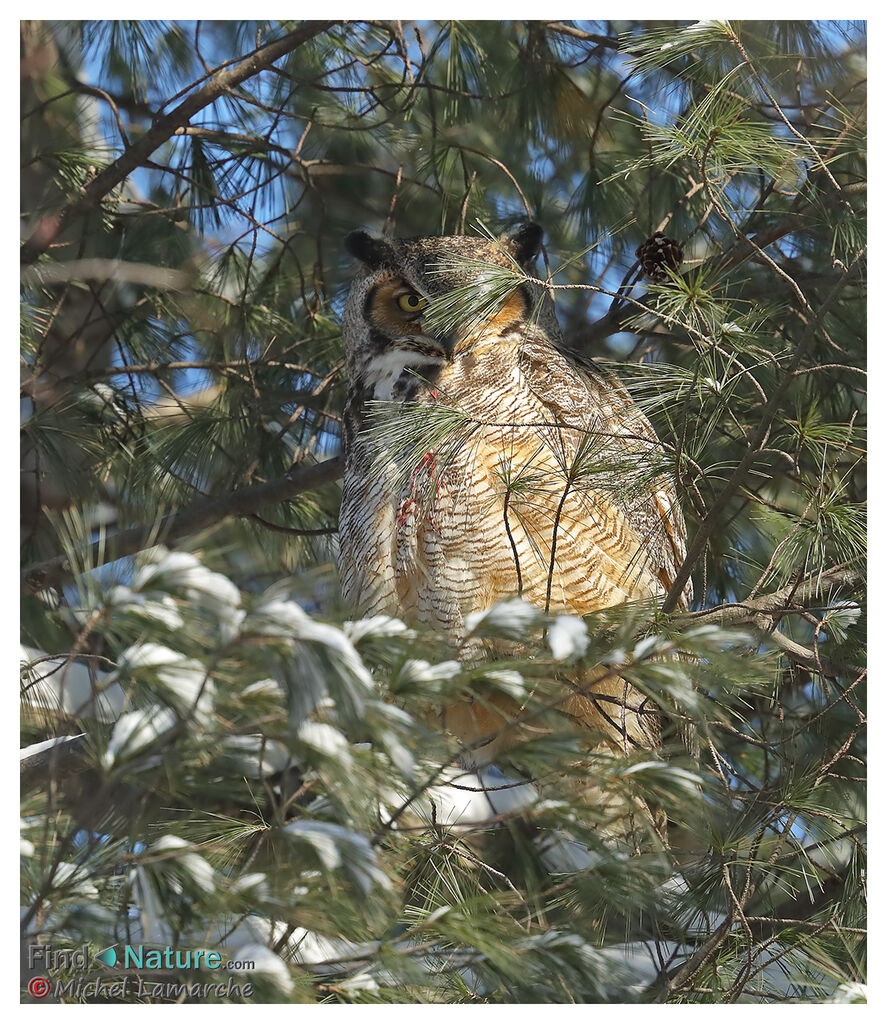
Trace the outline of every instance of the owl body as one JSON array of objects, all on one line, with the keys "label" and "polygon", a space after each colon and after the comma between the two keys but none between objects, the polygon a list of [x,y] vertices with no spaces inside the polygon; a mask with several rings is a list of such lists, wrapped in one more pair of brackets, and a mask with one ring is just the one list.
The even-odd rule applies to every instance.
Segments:
[{"label": "owl body", "polygon": [[[553,311],[538,286],[522,284],[493,315],[468,322],[441,339],[425,331],[420,313],[435,294],[470,283],[471,270],[460,276],[453,254],[495,265],[526,267],[538,248],[539,230],[530,226],[499,245],[461,237],[392,241],[350,236],[352,250],[366,266],[353,285],[346,307],[345,336],[351,386],[345,419],[346,465],[340,521],[340,566],[344,598],[362,615],[386,613],[445,631],[456,645],[463,641],[466,616],[517,594],[543,610],[581,615],[631,599],[664,596],[683,558],[684,528],[672,482],[649,469],[661,447],[648,422],[613,376],[564,352]],[[564,696],[563,711],[604,733],[621,732],[620,741],[652,745],[654,728],[640,713],[615,714],[605,704],[627,697],[625,682],[605,675],[594,687],[600,701],[575,692]],[[447,726],[471,749],[493,758],[514,708],[476,706],[447,708]],[[409,413],[409,430],[426,417],[431,425],[444,414],[451,432],[430,430],[436,441],[422,450],[396,444],[397,417]],[[370,426],[382,410],[385,429]]]}]

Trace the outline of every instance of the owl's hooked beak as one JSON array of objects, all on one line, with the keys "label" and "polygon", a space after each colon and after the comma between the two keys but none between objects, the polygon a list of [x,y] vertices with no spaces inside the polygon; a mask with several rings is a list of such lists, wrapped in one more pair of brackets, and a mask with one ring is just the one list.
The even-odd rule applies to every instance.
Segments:
[{"label": "owl's hooked beak", "polygon": [[447,361],[452,362],[459,344],[464,340],[464,332],[457,328],[453,331],[443,334],[437,334],[434,336],[435,340],[444,351],[446,355]]}]

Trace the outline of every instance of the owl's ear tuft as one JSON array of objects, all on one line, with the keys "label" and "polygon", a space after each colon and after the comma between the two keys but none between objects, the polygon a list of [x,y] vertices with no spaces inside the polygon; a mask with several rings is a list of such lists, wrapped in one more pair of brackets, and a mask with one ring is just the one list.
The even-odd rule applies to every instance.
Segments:
[{"label": "owl's ear tuft", "polygon": [[532,262],[538,254],[540,249],[544,232],[541,226],[533,222],[527,222],[510,235],[505,238],[504,242],[509,251],[516,261],[523,266]]},{"label": "owl's ear tuft", "polygon": [[374,238],[366,232],[361,230],[356,230],[348,234],[345,239],[345,246],[350,254],[371,268],[377,268],[384,264],[392,262],[393,252],[389,243],[382,239]]}]

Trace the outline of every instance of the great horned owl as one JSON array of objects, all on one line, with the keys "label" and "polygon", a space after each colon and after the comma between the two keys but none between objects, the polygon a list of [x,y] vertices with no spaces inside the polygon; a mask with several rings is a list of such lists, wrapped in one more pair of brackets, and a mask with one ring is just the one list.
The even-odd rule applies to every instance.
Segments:
[{"label": "great horned owl", "polygon": [[[543,230],[530,223],[497,242],[467,237],[379,239],[360,231],[349,235],[345,245],[362,265],[350,289],[344,313],[344,337],[350,386],[343,425],[346,463],[339,531],[343,597],[362,615],[385,613],[447,631],[457,643],[464,635],[466,615],[517,595],[545,610],[583,615],[630,599],[665,595],[685,555],[685,527],[671,479],[648,469],[663,450],[648,421],[613,375],[565,350],[548,291],[526,273],[538,254]],[[613,747],[655,746],[658,724],[638,693],[620,679],[597,669],[566,691],[560,710],[606,736]],[[467,430],[459,444],[397,453],[368,425],[375,402],[432,420],[448,409]],[[446,708],[444,726],[463,742],[467,764],[491,760],[509,740],[509,722],[519,707],[476,701]],[[441,332],[424,323],[430,302],[444,294],[468,296],[488,289],[491,268],[513,273],[516,286],[497,302]]]}]

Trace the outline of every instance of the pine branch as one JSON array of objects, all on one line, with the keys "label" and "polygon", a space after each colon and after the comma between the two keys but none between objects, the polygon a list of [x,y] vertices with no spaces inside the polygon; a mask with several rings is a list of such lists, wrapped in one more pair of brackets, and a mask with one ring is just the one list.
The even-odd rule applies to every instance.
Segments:
[{"label": "pine branch", "polygon": [[[82,552],[84,564],[93,567],[134,553],[148,546],[176,540],[218,523],[229,517],[250,515],[266,505],[278,503],[338,479],[344,470],[344,461],[340,456],[317,464],[306,466],[299,464],[283,477],[236,490],[228,495],[211,497],[178,511],[167,514],[156,527],[136,527],[113,534],[103,542],[97,541]],[[34,592],[56,585],[77,572],[66,554],[28,567],[22,572],[22,587],[25,592]]]},{"label": "pine branch", "polygon": [[[84,385],[114,377],[141,375],[158,375],[184,370],[209,370],[221,373],[233,373],[239,370],[247,370],[259,366],[265,369],[273,368],[282,369],[296,374],[320,376],[315,370],[302,364],[270,359],[229,359],[225,360],[198,360],[154,361],[143,363],[113,365],[92,369],[84,369],[76,373],[64,376],[54,376],[51,371],[46,371],[45,376],[53,385]],[[322,409],[327,397],[327,388],[322,390],[292,391],[288,395],[289,400],[310,408]],[[36,389],[35,384],[40,378],[35,374],[23,382],[20,389],[21,396],[31,396]],[[194,400],[192,393],[186,397],[185,404],[191,404]],[[148,405],[143,412],[150,417],[153,407]]]},{"label": "pine branch", "polygon": [[[751,236],[741,235],[728,250],[711,257],[703,266],[710,266],[722,274],[737,267],[756,254],[759,249],[765,249],[786,236],[808,225],[810,216],[818,212],[823,207],[830,209],[840,206],[849,207],[848,196],[859,195],[867,192],[867,182],[859,182],[844,186],[840,193],[833,193],[819,201],[818,205],[811,202],[796,204],[796,208],[781,216],[779,220]],[[635,330],[631,322],[636,316],[638,308],[650,307],[654,296],[647,292],[639,299],[624,303],[613,303],[606,314],[577,333],[575,341],[576,346],[587,346],[595,344],[617,333]],[[695,267],[690,273],[699,274],[701,268]]]},{"label": "pine branch", "polygon": [[849,272],[846,268],[840,280],[833,288],[822,304],[814,317],[810,320],[779,385],[772,393],[755,428],[749,433],[746,451],[730,478],[708,510],[688,549],[687,554],[663,603],[662,610],[667,614],[676,608],[685,587],[699,558],[705,549],[711,536],[720,522],[721,515],[736,491],[743,483],[749,470],[766,442],[774,419],[803,359],[817,332],[826,313],[837,298],[846,283]]},{"label": "pine branch", "polygon": [[125,180],[128,175],[150,157],[152,153],[195,115],[230,90],[271,65],[277,60],[335,25],[335,21],[308,22],[280,39],[256,50],[236,67],[220,72],[168,114],[158,119],[142,138],[123,152],[120,157],[84,186],[80,195],[55,214],[44,217],[19,251],[22,265],[32,264],[49,248],[70,221],[89,212],[106,195]]},{"label": "pine branch", "polygon": [[[840,898],[847,883],[845,875],[837,875],[822,884],[818,892],[812,893],[805,887],[794,896],[780,903],[765,916],[751,916],[746,918],[756,939],[765,939],[789,927],[819,927],[816,923],[809,920],[811,916],[829,908]],[[802,912],[808,916],[808,920],[797,920],[793,918]],[[857,934],[867,934],[864,930],[850,929],[845,930]],[[833,926],[844,931],[837,925]]]}]

